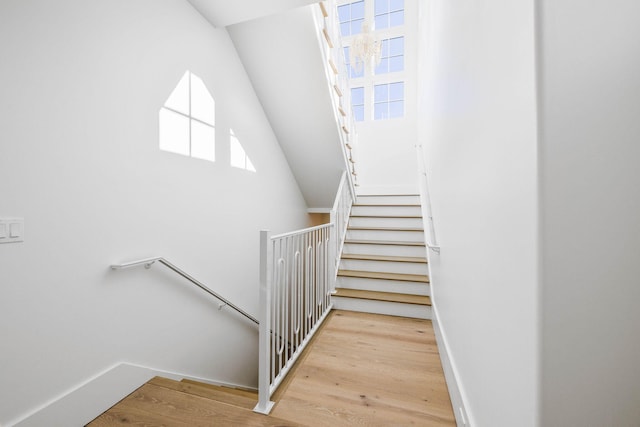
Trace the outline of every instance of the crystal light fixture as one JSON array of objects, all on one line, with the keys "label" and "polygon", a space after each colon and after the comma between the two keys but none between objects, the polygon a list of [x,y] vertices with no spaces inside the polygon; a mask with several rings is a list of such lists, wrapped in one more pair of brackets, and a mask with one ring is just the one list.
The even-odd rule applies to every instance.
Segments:
[{"label": "crystal light fixture", "polygon": [[362,23],[362,32],[353,39],[350,49],[350,61],[355,71],[359,73],[362,69],[364,65],[373,68],[373,64],[379,65],[381,58],[381,43],[374,34],[370,31],[370,26],[366,23]]}]

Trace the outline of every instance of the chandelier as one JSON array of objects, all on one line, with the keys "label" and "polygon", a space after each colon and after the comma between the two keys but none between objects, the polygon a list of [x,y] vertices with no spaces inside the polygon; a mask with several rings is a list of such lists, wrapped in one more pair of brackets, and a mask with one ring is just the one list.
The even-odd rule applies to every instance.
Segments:
[{"label": "chandelier", "polygon": [[353,39],[350,49],[350,62],[355,71],[359,73],[362,70],[363,66],[367,66],[372,69],[374,64],[379,65],[381,58],[381,43],[370,30],[368,23],[362,23],[362,32]]}]

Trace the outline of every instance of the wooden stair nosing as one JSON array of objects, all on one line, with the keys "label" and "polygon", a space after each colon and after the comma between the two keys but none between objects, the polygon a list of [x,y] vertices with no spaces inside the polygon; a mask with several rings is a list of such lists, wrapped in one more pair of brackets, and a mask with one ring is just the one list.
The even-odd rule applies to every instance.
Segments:
[{"label": "wooden stair nosing", "polygon": [[153,377],[148,383],[176,391],[193,395],[217,401],[221,403],[229,404],[243,408],[252,410],[255,406],[258,400],[257,396],[248,397],[236,393],[231,388],[215,386],[216,388],[194,381],[176,381],[160,377]]},{"label": "wooden stair nosing", "polygon": [[358,197],[418,197],[421,195],[419,194],[408,193],[406,194],[362,194],[356,196]]},{"label": "wooden stair nosing", "polygon": [[232,394],[250,399],[255,399],[257,402],[258,396],[257,391],[245,390],[241,388],[222,386],[217,385],[208,383],[201,382],[184,378],[180,382],[193,385],[200,387],[218,391],[222,390],[222,391],[227,393]]},{"label": "wooden stair nosing", "polygon": [[369,240],[364,240],[346,239],[344,243],[347,244],[361,244],[380,245],[384,245],[407,246],[420,246],[424,247],[426,243],[422,242],[409,242],[391,241]]},{"label": "wooden stair nosing", "polygon": [[388,280],[423,283],[427,284],[430,283],[429,277],[426,275],[409,274],[399,273],[373,272],[368,271],[346,270],[338,270],[338,277],[349,277],[360,278]]},{"label": "wooden stair nosing", "polygon": [[360,226],[348,226],[348,230],[372,231],[389,231],[393,232],[397,231],[416,232],[422,232],[425,230],[421,227],[382,227]]},{"label": "wooden stair nosing", "polygon": [[422,215],[415,215],[411,216],[409,215],[405,216],[399,215],[363,215],[353,214],[349,216],[352,218],[374,218],[378,219],[379,218],[389,218],[408,219],[406,218],[415,219],[422,218]]},{"label": "wooden stair nosing", "polygon": [[392,204],[370,203],[356,203],[351,206],[354,207],[421,207],[421,205],[420,204],[410,203],[396,203]]},{"label": "wooden stair nosing", "polygon": [[291,426],[299,424],[274,417],[266,417],[251,410],[204,397],[178,391],[150,383],[146,383],[88,425],[92,426],[113,425],[99,421],[106,415],[121,415],[118,420],[120,425],[124,420],[130,424],[143,425],[158,425],[153,422],[148,423],[147,413],[155,419],[162,417],[163,423],[159,425],[186,426],[191,425],[213,425],[213,422],[222,425],[271,426]]},{"label": "wooden stair nosing", "polygon": [[412,263],[427,264],[427,261],[426,257],[411,257],[401,256],[379,255],[357,254],[342,254],[341,259],[354,260],[376,261],[387,262],[395,262]]},{"label": "wooden stair nosing", "polygon": [[359,299],[379,301],[410,304],[427,306],[431,306],[431,300],[429,296],[424,296],[374,291],[367,291],[343,288],[337,288],[334,297],[338,297]]}]

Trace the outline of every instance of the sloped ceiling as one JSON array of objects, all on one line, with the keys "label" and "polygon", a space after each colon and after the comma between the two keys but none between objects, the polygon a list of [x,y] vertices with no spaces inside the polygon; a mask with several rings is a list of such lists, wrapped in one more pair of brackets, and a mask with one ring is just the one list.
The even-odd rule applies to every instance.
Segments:
[{"label": "sloped ceiling", "polygon": [[281,13],[294,8],[317,2],[317,0],[187,0],[215,27],[224,27],[262,17]]},{"label": "sloped ceiling", "polygon": [[237,50],[297,181],[310,208],[327,208],[332,206],[342,172],[345,168],[337,124],[318,39],[319,30],[315,26],[312,9],[316,4],[245,22],[227,28]]},{"label": "sloped ceiling", "polygon": [[317,0],[187,0],[215,27],[226,27],[249,77],[309,208],[324,209],[332,206],[342,172],[346,169],[340,141],[340,131],[337,124],[318,39],[319,31],[315,25],[312,8],[317,7]]}]

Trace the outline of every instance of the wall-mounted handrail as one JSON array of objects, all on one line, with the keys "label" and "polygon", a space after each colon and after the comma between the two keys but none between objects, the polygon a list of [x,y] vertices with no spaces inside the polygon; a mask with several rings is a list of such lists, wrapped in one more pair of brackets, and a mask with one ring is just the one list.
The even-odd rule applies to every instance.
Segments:
[{"label": "wall-mounted handrail", "polygon": [[431,206],[429,189],[424,154],[422,145],[419,143],[416,147],[417,154],[420,191],[421,204],[423,209],[423,216],[426,220],[427,223],[424,231],[428,231],[426,241],[426,246],[430,249],[437,253],[440,253],[440,247],[437,242],[435,228]]},{"label": "wall-mounted handrail", "polygon": [[154,257],[121,264],[117,264],[111,265],[111,269],[118,270],[143,265],[148,269],[156,262],[160,263],[184,278],[223,303],[220,307],[228,306],[256,324],[259,324],[259,320],[240,308],[205,285],[164,258],[162,257]]}]

